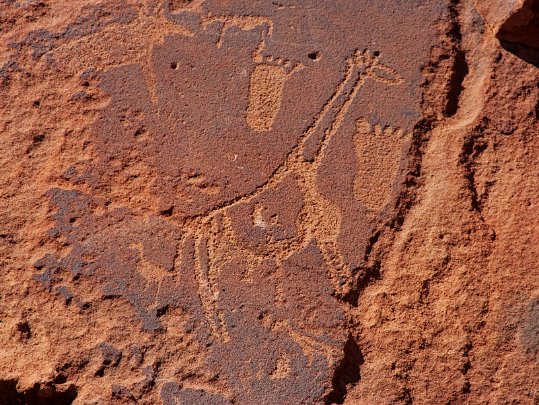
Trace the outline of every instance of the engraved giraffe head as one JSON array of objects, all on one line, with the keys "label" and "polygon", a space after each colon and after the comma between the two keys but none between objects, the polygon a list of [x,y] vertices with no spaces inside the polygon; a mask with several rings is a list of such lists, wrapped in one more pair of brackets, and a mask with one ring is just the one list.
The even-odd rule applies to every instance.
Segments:
[{"label": "engraved giraffe head", "polygon": [[391,86],[402,84],[404,80],[398,72],[392,68],[380,62],[380,52],[371,52],[368,50],[361,51],[357,50],[354,55],[354,62],[356,66],[364,71],[368,78],[385,84]]}]

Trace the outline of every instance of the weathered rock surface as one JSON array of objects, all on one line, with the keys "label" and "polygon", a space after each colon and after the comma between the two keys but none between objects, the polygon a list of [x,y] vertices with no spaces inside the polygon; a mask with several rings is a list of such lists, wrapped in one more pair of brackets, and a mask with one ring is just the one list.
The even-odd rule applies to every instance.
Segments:
[{"label": "weathered rock surface", "polygon": [[501,40],[506,42],[519,44],[539,49],[539,1],[535,0],[499,0],[483,1],[477,0],[477,5],[478,9],[491,29],[495,32],[497,37]]},{"label": "weathered rock surface", "polygon": [[0,0],[0,132],[1,136],[0,211],[0,323],[0,404],[180,404],[360,404],[539,403],[539,138],[539,67],[536,1],[415,0],[411,1],[207,1]]}]

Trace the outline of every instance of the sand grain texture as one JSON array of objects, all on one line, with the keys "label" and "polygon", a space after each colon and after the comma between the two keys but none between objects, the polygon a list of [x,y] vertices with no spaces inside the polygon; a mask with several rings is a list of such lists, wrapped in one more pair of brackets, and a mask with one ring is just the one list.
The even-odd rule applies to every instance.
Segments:
[{"label": "sand grain texture", "polygon": [[506,2],[466,0],[360,1],[118,1],[0,0],[0,405],[35,404],[470,404],[539,403],[539,58],[537,42],[538,1],[530,0]]}]

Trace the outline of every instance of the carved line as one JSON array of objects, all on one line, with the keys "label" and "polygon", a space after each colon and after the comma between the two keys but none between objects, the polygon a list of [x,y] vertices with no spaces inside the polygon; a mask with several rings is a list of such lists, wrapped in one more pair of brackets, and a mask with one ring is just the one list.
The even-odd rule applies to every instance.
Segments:
[{"label": "carved line", "polygon": [[275,305],[279,308],[284,306],[285,302],[285,298],[283,282],[284,269],[283,269],[281,260],[276,260],[276,270],[275,274],[276,286],[276,290],[274,300]]},{"label": "carved line", "polygon": [[311,336],[307,333],[303,331],[299,331],[295,328],[291,326],[289,320],[282,320],[274,323],[271,327],[271,331],[283,331],[289,335],[301,348],[303,352],[309,357],[309,363],[312,363],[312,359],[316,353],[322,353],[330,365],[333,361],[333,359],[337,353],[336,349]]},{"label": "carved line", "polygon": [[[194,241],[195,245],[194,263],[195,265],[195,278],[199,287],[199,295],[202,305],[204,313],[209,324],[212,335],[226,341],[229,334],[223,329],[223,325],[220,324],[219,313],[214,305],[215,298],[212,291],[214,287],[210,286],[209,274],[209,259],[207,249],[207,240],[205,236],[195,233]],[[206,260],[208,263],[204,263]]]},{"label": "carved line", "polygon": [[[288,155],[283,164],[279,166],[266,182],[247,195],[241,196],[192,219],[190,224],[197,229],[201,229],[201,223],[220,214],[226,215],[227,210],[239,204],[248,203],[265,191],[273,187],[284,179],[286,175],[294,173],[299,177],[298,182],[303,193],[306,205],[313,209],[306,212],[307,225],[300,233],[300,243],[291,248],[274,251],[280,265],[283,255],[289,256],[310,242],[313,236],[322,253],[330,272],[330,277],[336,290],[342,293],[344,288],[340,280],[340,276],[350,281],[351,276],[349,270],[336,246],[335,238],[338,234],[339,229],[333,229],[330,242],[323,242],[324,238],[316,224],[316,208],[321,206],[320,202],[323,198],[316,190],[315,182],[316,172],[324,157],[328,145],[340,127],[351,105],[368,77],[389,85],[401,83],[397,73],[378,63],[378,59],[373,57],[367,52],[356,51],[352,57],[346,60],[347,66],[344,77],[331,98],[323,107],[312,125],[301,136],[298,143]],[[313,161],[304,160],[303,153],[307,140],[314,135],[322,123],[325,123],[321,142]],[[375,68],[394,74],[395,80],[390,80],[374,73]],[[238,246],[231,223],[224,227],[237,248]],[[278,302],[282,302],[285,297],[277,297]],[[257,254],[252,252],[252,257],[257,258]],[[325,122],[327,115],[330,126]],[[353,79],[354,73],[357,73],[357,78]]]}]

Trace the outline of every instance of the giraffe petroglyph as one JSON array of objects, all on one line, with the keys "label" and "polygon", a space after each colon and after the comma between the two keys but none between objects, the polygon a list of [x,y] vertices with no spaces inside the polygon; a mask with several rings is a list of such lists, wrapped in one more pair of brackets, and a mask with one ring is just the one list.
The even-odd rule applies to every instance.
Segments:
[{"label": "giraffe petroglyph", "polygon": [[[356,51],[346,61],[346,67],[343,79],[332,96],[315,119],[314,123],[302,134],[298,143],[285,160],[265,183],[250,193],[189,220],[187,227],[188,231],[181,243],[195,243],[195,270],[199,288],[199,294],[213,334],[227,340],[227,330],[222,313],[219,309],[219,290],[217,284],[218,264],[213,261],[215,248],[225,237],[230,241],[234,241],[234,231],[230,225],[229,210],[237,205],[250,202],[267,190],[275,187],[289,175],[295,174],[304,199],[301,220],[298,224],[299,242],[293,243],[276,243],[271,247],[278,269],[286,258],[303,248],[313,240],[318,246],[330,271],[329,275],[337,294],[343,296],[351,289],[352,274],[339,251],[336,243],[341,219],[338,211],[329,200],[323,197],[316,189],[316,174],[330,141],[339,129],[351,105],[366,81],[370,79],[391,86],[400,84],[403,80],[397,72],[380,62],[379,57],[373,55],[368,51]],[[250,260],[255,262],[262,257],[252,250],[248,255]],[[309,153],[308,148],[313,148],[314,141],[314,153]],[[278,294],[282,287],[277,288]]]}]

